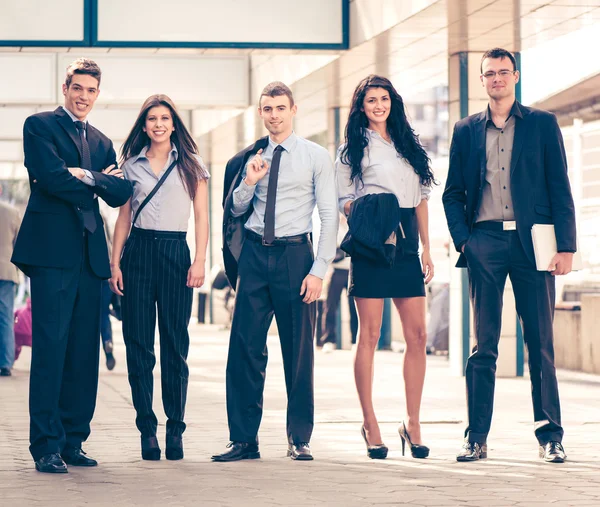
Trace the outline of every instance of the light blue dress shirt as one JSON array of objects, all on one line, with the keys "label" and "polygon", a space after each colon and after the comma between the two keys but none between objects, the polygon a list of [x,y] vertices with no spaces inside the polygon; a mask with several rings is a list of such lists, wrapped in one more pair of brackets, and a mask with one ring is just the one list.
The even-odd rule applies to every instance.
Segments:
[{"label": "light blue dress shirt", "polygon": [[[335,256],[337,233],[339,221],[335,175],[330,157],[326,149],[317,144],[302,138],[293,133],[281,145],[284,150],[281,155],[275,211],[275,236],[279,238],[293,236],[312,232],[312,217],[315,206],[317,206],[321,223],[321,227],[317,252],[310,274],[323,279],[331,262]],[[249,186],[243,180],[233,193],[232,216],[242,216],[253,203],[253,211],[245,225],[246,229],[262,236],[264,231],[264,220],[271,161],[277,144],[269,137],[269,144],[260,156],[270,164],[267,173],[255,186]],[[247,168],[243,168],[245,177]]]}]

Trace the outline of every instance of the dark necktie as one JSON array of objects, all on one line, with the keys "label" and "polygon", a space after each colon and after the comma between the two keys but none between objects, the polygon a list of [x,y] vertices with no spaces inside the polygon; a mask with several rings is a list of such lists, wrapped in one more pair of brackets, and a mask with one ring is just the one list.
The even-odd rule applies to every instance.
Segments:
[{"label": "dark necktie", "polygon": [[283,149],[280,145],[275,148],[273,158],[272,158],[268,184],[266,206],[264,223],[265,223],[263,238],[263,241],[268,244],[272,243],[275,238],[275,209],[278,179],[281,156]]},{"label": "dark necktie", "polygon": [[[75,125],[79,133],[82,149],[81,168],[84,169],[91,170],[92,168],[90,150],[86,135],[86,123],[79,121],[74,121]],[[83,226],[91,233],[95,232],[97,225],[93,210],[81,210],[81,214],[83,219]]]}]

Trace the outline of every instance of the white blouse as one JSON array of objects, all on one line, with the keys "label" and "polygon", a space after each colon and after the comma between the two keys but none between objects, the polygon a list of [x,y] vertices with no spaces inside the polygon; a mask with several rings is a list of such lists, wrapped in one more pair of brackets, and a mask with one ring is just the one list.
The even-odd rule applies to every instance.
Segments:
[{"label": "white blouse", "polygon": [[348,202],[368,194],[389,193],[395,194],[401,208],[415,208],[423,199],[428,200],[431,192],[430,188],[421,184],[419,176],[408,162],[397,152],[393,143],[387,142],[375,131],[368,129],[366,131],[369,139],[362,161],[362,183],[356,178],[353,184],[350,179],[351,167],[343,163],[340,158],[341,152],[345,145],[339,147],[335,164],[337,178],[338,198],[338,204],[340,211],[344,214],[344,205]]}]

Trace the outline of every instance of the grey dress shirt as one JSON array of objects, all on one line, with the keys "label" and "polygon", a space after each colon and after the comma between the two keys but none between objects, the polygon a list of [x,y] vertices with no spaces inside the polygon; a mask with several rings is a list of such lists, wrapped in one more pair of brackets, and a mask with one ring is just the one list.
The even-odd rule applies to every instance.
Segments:
[{"label": "grey dress shirt", "polygon": [[[161,187],[140,213],[135,224],[137,228],[159,231],[187,232],[192,201],[181,179],[177,166],[176,165]],[[149,146],[144,147],[139,154],[130,158],[123,164],[122,168],[125,178],[133,184],[133,193],[131,198],[132,220],[139,207],[155,186],[176,157],[178,153],[176,148],[173,144],[166,164],[157,177],[153,172],[146,154]],[[209,174],[200,156],[196,156],[207,179]]]},{"label": "grey dress shirt", "polygon": [[489,106],[486,112],[486,171],[480,206],[477,212],[476,222],[487,221],[515,221],[513,202],[510,187],[510,170],[515,129],[516,116],[521,116],[520,111],[514,105],[503,128],[499,128],[493,123]]},{"label": "grey dress shirt", "polygon": [[362,168],[362,183],[357,179],[352,183],[351,178],[351,167],[342,162],[340,156],[345,145],[340,146],[335,164],[337,174],[338,200],[339,209],[343,214],[345,204],[367,194],[390,193],[396,194],[400,208],[415,208],[423,199],[428,200],[431,192],[430,188],[420,183],[420,177],[413,168],[397,151],[393,143],[386,141],[376,131],[365,129],[368,141],[361,164]]},{"label": "grey dress shirt", "polygon": [[[316,204],[321,222],[318,249],[310,274],[323,279],[331,262],[335,256],[338,220],[335,177],[332,163],[327,150],[317,144],[302,138],[293,133],[281,145],[285,150],[281,153],[275,212],[275,236],[279,238],[304,234],[312,231],[312,216]],[[249,186],[243,180],[233,193],[232,216],[242,216],[253,203],[253,211],[245,225],[246,229],[262,236],[264,231],[264,220],[270,167],[267,173],[255,186]],[[270,165],[276,145],[270,138],[269,143],[261,156]],[[244,167],[244,178],[247,171]]]}]

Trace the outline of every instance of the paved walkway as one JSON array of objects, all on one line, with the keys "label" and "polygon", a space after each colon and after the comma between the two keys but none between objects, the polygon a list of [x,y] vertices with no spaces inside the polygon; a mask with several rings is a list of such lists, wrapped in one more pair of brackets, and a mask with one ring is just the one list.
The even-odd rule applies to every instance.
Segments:
[{"label": "paved walkway", "polygon": [[[489,441],[490,459],[478,463],[458,464],[453,458],[461,443],[465,411],[463,378],[448,377],[446,359],[439,357],[429,358],[422,417],[424,439],[433,451],[427,461],[402,457],[396,427],[403,416],[402,355],[388,351],[376,356],[375,401],[385,443],[391,448],[388,460],[369,461],[360,434],[360,412],[353,383],[351,352],[345,351],[316,355],[316,424],[312,444],[315,462],[294,462],[285,457],[285,388],[277,337],[269,337],[270,357],[265,397],[265,412],[260,433],[262,460],[231,463],[210,463],[210,455],[223,449],[227,441],[224,376],[228,334],[213,326],[191,325],[190,379],[184,461],[143,462],[140,457],[139,438],[135,427],[121,337],[116,337],[117,368],[111,373],[102,366],[97,409],[86,451],[101,462],[97,469],[70,469],[69,475],[55,476],[36,473],[28,451],[28,421],[27,406],[29,349],[25,350],[15,367],[14,377],[0,379],[0,506],[7,507],[47,505],[82,506],[328,506],[361,507],[373,505],[444,506],[600,506],[600,378],[560,372],[566,450],[570,460],[561,466],[539,462],[533,431],[529,382],[525,379],[501,379],[497,382],[495,419]],[[164,441],[164,420],[158,391],[155,403],[160,422],[160,439]]]}]

